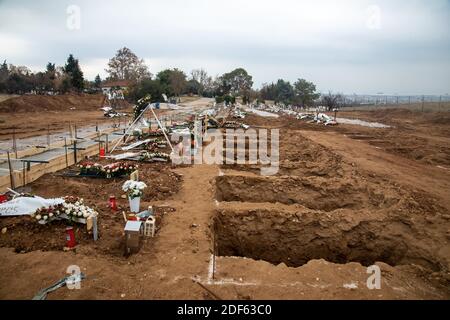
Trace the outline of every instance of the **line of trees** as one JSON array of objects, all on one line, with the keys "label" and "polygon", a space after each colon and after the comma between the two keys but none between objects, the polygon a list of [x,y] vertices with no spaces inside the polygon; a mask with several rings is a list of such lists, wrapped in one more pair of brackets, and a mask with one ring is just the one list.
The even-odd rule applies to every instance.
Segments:
[{"label": "line of trees", "polygon": [[[276,82],[268,84],[264,84],[260,90],[253,90],[253,77],[242,67],[212,78],[204,69],[193,69],[189,75],[177,68],[163,70],[153,76],[144,61],[128,48],[124,47],[118,50],[108,63],[106,81],[117,81],[126,80],[129,84],[127,99],[134,102],[148,95],[151,96],[152,101],[163,101],[163,95],[176,98],[186,94],[208,97],[215,97],[217,102],[234,102],[239,96],[244,103],[271,100],[276,102],[304,107],[313,105],[319,101],[330,109],[334,108],[340,104],[342,96],[338,94],[321,95],[317,92],[315,84],[304,79],[299,79],[294,83],[280,79]],[[98,74],[92,82],[85,80],[78,60],[71,53],[64,66],[57,67],[54,63],[48,63],[44,72],[32,73],[27,67],[8,65],[5,60],[0,66],[0,92],[21,94],[32,92],[39,94],[50,92],[54,93],[79,92],[96,92],[100,91],[102,80]]]},{"label": "line of trees", "polygon": [[92,83],[86,80],[79,64],[79,60],[70,54],[64,66],[57,66],[53,63],[49,62],[46,66],[45,71],[36,72],[34,73],[28,68],[24,66],[16,66],[12,64],[8,64],[6,60],[0,65],[0,93],[19,94],[33,93],[40,94],[54,94],[72,92],[80,92],[88,90],[96,91],[100,90],[101,80],[98,75]]},{"label": "line of trees", "polygon": [[127,97],[135,102],[150,93],[152,101],[162,101],[162,94],[173,97],[178,97],[183,94],[197,95],[207,97],[216,97],[216,102],[234,102],[238,96],[246,103],[258,100],[272,100],[289,104],[295,104],[303,106],[312,105],[320,96],[314,84],[303,79],[300,79],[292,85],[287,81],[280,79],[277,83],[265,84],[259,91],[253,90],[253,77],[243,68],[238,68],[220,76],[212,77],[203,69],[192,70],[189,76],[179,69],[166,69],[153,76],[148,69],[143,59],[138,58],[129,48],[121,48],[109,62],[106,71],[109,75],[108,80],[127,80],[132,84]]}]

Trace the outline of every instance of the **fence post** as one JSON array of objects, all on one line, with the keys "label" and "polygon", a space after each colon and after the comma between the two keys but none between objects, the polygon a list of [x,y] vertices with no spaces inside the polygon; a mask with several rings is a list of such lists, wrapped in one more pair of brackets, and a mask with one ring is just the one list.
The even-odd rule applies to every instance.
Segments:
[{"label": "fence post", "polygon": [[78,163],[77,162],[77,141],[76,138],[73,142],[74,156],[74,164]]},{"label": "fence post", "polygon": [[8,165],[9,169],[10,181],[11,189],[13,189],[14,191],[15,187],[13,172],[10,158],[10,154],[8,150],[7,153]]},{"label": "fence post", "polygon": [[16,142],[16,129],[14,126],[13,131],[13,150],[15,154],[15,158],[18,159],[17,143]]},{"label": "fence post", "polygon": [[68,138],[64,137],[64,142],[65,152],[66,168],[69,166],[68,163],[68,158],[67,143],[67,139]]}]

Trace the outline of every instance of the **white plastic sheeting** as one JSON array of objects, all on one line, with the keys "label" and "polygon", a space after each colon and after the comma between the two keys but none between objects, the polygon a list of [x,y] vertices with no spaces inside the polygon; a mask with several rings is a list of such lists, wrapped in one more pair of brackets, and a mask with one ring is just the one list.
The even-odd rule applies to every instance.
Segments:
[{"label": "white plastic sheeting", "polygon": [[2,204],[0,204],[0,217],[11,216],[29,215],[33,213],[38,209],[42,207],[47,207],[56,205],[60,204],[64,202],[64,198],[46,199],[36,196],[34,197],[19,197],[17,198]]},{"label": "white plastic sheeting", "polygon": [[262,117],[268,117],[275,118],[279,118],[279,115],[272,113],[264,111],[253,109],[248,109],[245,111],[249,111],[253,113]]}]

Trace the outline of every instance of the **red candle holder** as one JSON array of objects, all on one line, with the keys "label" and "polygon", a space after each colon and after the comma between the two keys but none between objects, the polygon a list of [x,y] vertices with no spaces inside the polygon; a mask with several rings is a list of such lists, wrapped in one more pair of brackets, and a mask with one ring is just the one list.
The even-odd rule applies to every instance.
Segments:
[{"label": "red candle holder", "polygon": [[74,248],[76,245],[75,235],[74,232],[73,227],[67,227],[66,230],[66,247],[69,248]]},{"label": "red candle holder", "polygon": [[109,205],[112,210],[115,211],[118,209],[117,206],[117,204],[115,196],[110,196],[109,201]]}]

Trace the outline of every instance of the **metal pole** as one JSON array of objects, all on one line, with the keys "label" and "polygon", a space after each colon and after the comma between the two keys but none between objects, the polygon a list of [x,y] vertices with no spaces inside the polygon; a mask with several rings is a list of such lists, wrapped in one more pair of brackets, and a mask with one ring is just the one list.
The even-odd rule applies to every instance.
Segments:
[{"label": "metal pole", "polygon": [[174,151],[174,149],[166,133],[165,129],[160,122],[154,111],[152,107],[150,109],[152,112],[156,120],[164,135],[172,151],[173,153]]},{"label": "metal pole", "polygon": [[66,169],[69,165],[68,164],[68,156],[67,143],[67,139],[68,138],[64,137],[64,141],[65,153],[66,165]]},{"label": "metal pole", "polygon": [[15,187],[13,172],[10,158],[10,154],[9,151],[7,151],[8,165],[9,169],[10,181],[11,189],[13,189],[14,191]]},{"label": "metal pole", "polygon": [[26,173],[25,166],[25,162],[22,162],[23,166],[23,184],[22,186],[24,187],[26,183],[26,176],[25,178]]},{"label": "metal pole", "polygon": [[109,137],[107,133],[105,136],[106,144],[105,148],[106,148],[105,152],[107,153],[109,152],[108,148],[109,150]]},{"label": "metal pole", "polygon": [[74,164],[78,163],[77,162],[77,140],[75,140],[73,141],[74,157]]},{"label": "metal pole", "polygon": [[17,149],[16,136],[16,128],[13,128],[13,148],[15,155],[16,160],[18,157]]},{"label": "metal pole", "polygon": [[[126,130],[125,134],[123,135],[126,135],[133,127],[141,118],[143,115],[151,105],[149,104],[141,113],[132,123]],[[111,151],[112,152],[122,143],[122,139],[119,139],[117,143],[114,146]]]},{"label": "metal pole", "polygon": [[215,259],[216,255],[216,241],[215,232],[213,232],[213,259],[212,264],[213,262],[212,273],[212,279],[215,280],[215,272],[216,266],[215,268],[216,263]]},{"label": "metal pole", "polygon": [[73,132],[71,122],[69,122],[69,129],[71,140],[73,140]]},{"label": "metal pole", "polygon": [[93,237],[94,241],[97,241],[98,239],[98,229],[97,220],[97,216],[93,216],[95,217],[92,217],[93,225]]}]

